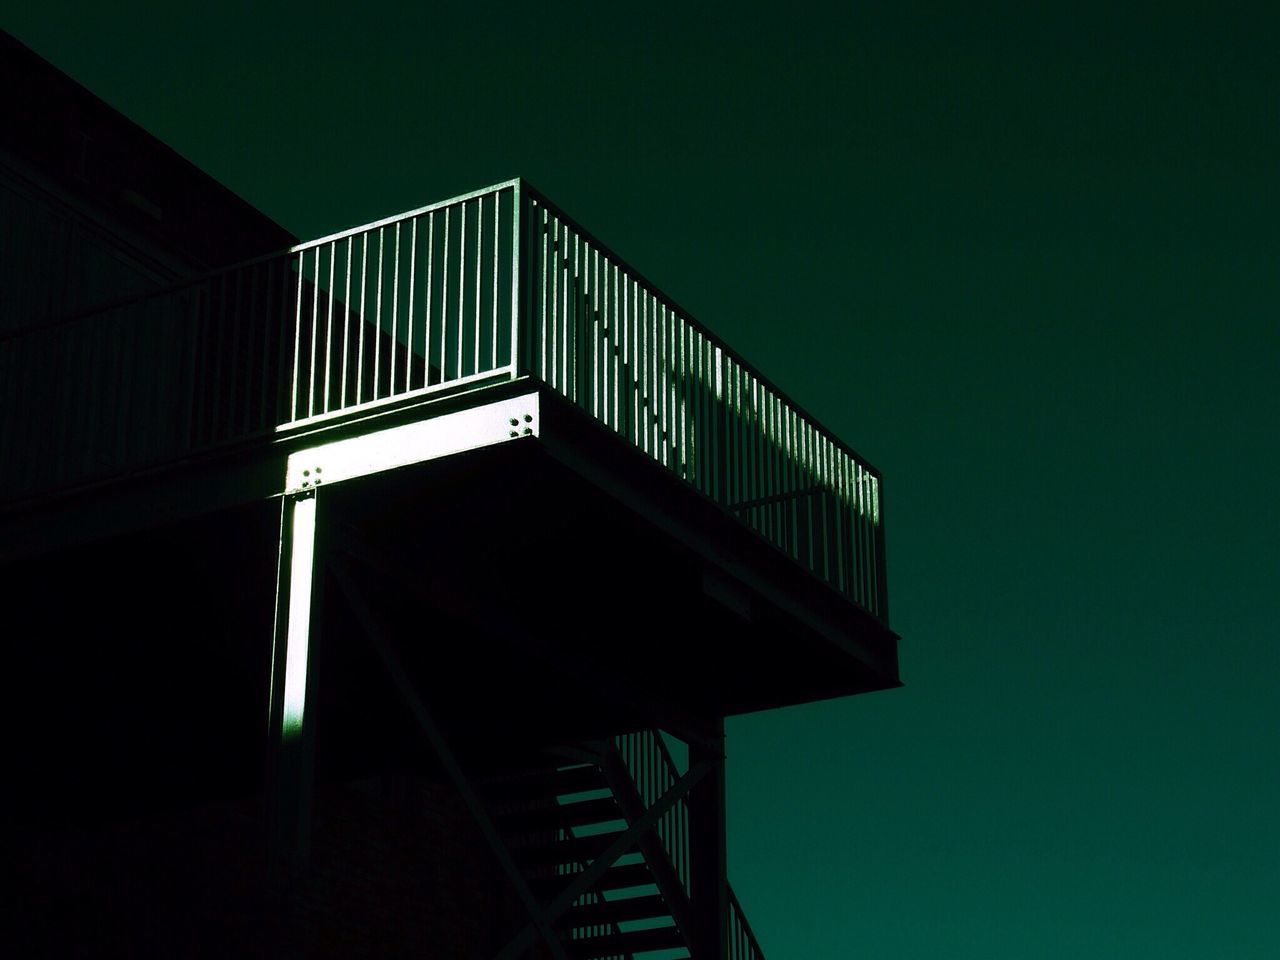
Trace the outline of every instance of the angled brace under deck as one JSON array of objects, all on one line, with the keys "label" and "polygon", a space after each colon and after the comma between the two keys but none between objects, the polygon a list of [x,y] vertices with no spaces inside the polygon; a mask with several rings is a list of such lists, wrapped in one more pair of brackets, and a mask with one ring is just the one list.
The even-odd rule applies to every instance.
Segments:
[{"label": "angled brace under deck", "polygon": [[529,929],[542,937],[557,960],[567,960],[563,948],[551,925],[554,918],[540,908],[527,883],[442,734],[431,718],[406,671],[354,583],[343,561],[334,557],[329,563],[334,579],[368,639],[420,728],[428,740],[508,877],[531,917]]},{"label": "angled brace under deck", "polygon": [[326,555],[322,542],[330,524],[318,518],[321,488],[410,465],[511,441],[540,436],[539,394],[532,392],[400,425],[378,428],[375,420],[366,421],[366,432],[340,439],[321,440],[288,456],[283,482],[268,718],[268,763],[271,860],[283,878],[297,872],[308,857],[313,725],[306,708],[314,679],[308,665],[319,630],[320,596]]}]

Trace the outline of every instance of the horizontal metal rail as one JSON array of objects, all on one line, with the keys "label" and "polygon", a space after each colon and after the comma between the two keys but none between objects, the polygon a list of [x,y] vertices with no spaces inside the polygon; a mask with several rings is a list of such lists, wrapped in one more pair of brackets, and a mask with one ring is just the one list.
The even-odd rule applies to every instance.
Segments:
[{"label": "horizontal metal rail", "polygon": [[13,500],[136,470],[396,399],[512,375],[515,185],[514,180],[218,271],[0,337],[0,500]]},{"label": "horizontal metal rail", "polygon": [[296,246],[284,252],[0,338],[0,500],[17,499],[406,398],[492,379],[528,375],[543,381],[885,623],[888,619],[881,477],[879,473],[662,292],[530,186],[516,179]]},{"label": "horizontal metal rail", "polygon": [[816,421],[715,336],[538,192],[521,184],[519,370],[535,376],[746,523],[796,561],[887,624],[888,617],[881,474]]}]

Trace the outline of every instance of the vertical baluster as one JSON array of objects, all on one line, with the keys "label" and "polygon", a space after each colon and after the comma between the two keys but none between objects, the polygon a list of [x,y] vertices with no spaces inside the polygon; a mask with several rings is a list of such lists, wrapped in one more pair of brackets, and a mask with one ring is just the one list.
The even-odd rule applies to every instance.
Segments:
[{"label": "vertical baluster", "polygon": [[[244,285],[248,288],[247,296],[242,302],[245,345],[243,360],[244,368],[244,392],[240,402],[242,430],[246,435],[252,431],[255,419],[252,414],[253,409],[254,379],[253,359],[255,326],[258,317],[260,272],[265,265],[259,264],[241,269],[244,276]],[[164,368],[168,366],[161,352],[158,356]],[[161,397],[156,397],[157,407],[161,401]]]},{"label": "vertical baluster", "polygon": [[667,307],[655,297],[653,301],[653,310],[655,361],[654,389],[655,393],[655,434],[659,462],[669,467],[669,441],[670,437],[669,410],[667,392],[668,372],[667,315]]},{"label": "vertical baluster", "polygon": [[349,376],[351,298],[351,280],[353,237],[349,235],[346,239],[346,246],[344,260],[344,282],[343,305],[344,311],[342,327],[342,344],[340,374],[340,393],[338,405],[339,409],[344,409],[347,405],[347,396]]},{"label": "vertical baluster", "polygon": [[597,420],[601,419],[600,358],[602,332],[600,328],[601,320],[596,301],[598,288],[599,274],[598,256],[594,248],[588,247],[585,275],[589,279],[586,306],[587,316],[583,327],[590,331],[588,346],[590,352],[589,375],[590,381],[591,409],[592,414]]},{"label": "vertical baluster", "polygon": [[849,575],[851,591],[858,603],[865,603],[867,596],[864,592],[863,578],[867,572],[867,565],[863,560],[863,540],[860,535],[863,530],[863,465],[853,460],[841,450],[841,458],[847,463],[852,487],[852,500],[849,513],[849,552],[851,556],[849,567]]},{"label": "vertical baluster", "polygon": [[698,399],[698,415],[694,422],[695,426],[693,442],[696,469],[700,487],[708,496],[715,497],[715,488],[714,377],[711,368],[711,351],[709,343],[700,331],[695,331],[695,364],[698,372],[695,384],[696,395]]},{"label": "vertical baluster", "polygon": [[[311,280],[311,295],[310,340],[308,373],[307,416],[313,416],[315,412],[315,389],[319,302],[319,287],[320,267],[319,262],[320,246],[312,248],[313,272]],[[305,253],[303,262],[305,274]]]},{"label": "vertical baluster", "polygon": [[406,326],[404,355],[405,359],[404,382],[404,393],[413,390],[414,327],[416,271],[417,241],[419,217],[414,217],[410,223],[409,277],[406,304]]},{"label": "vertical baluster", "polygon": [[[816,572],[814,527],[815,519],[815,493],[811,492],[805,495],[805,514],[804,519],[806,534],[807,554],[806,565],[811,572]],[[816,487],[815,476],[812,468],[814,443],[814,432],[811,424],[806,419],[803,423],[803,486],[811,491]]]},{"label": "vertical baluster", "polygon": [[482,198],[476,198],[477,209],[476,213],[477,227],[475,269],[474,292],[475,303],[474,308],[474,346],[473,373],[478,373],[481,368],[481,275],[484,226],[483,205]]},{"label": "vertical baluster", "polygon": [[390,330],[388,339],[389,357],[389,375],[387,397],[393,397],[396,393],[396,380],[397,358],[399,353],[398,324],[401,229],[401,222],[397,221],[394,226],[394,242],[391,266],[392,280],[392,294],[390,316]]},{"label": "vertical baluster", "polygon": [[576,404],[583,405],[579,384],[580,371],[578,362],[580,346],[578,340],[582,313],[581,239],[577,231],[572,231],[572,258],[566,260],[564,348],[562,360],[564,365],[567,394]]},{"label": "vertical baluster", "polygon": [[381,375],[382,305],[384,279],[385,227],[378,228],[378,248],[375,289],[374,293],[375,299],[374,317],[372,322],[373,342],[372,400],[379,399],[381,391],[380,379]]},{"label": "vertical baluster", "polygon": [[434,210],[428,213],[427,232],[428,236],[427,255],[427,275],[424,305],[424,338],[423,361],[424,365],[423,384],[424,388],[430,384],[432,313],[434,250]]},{"label": "vertical baluster", "polygon": [[563,382],[559,374],[560,369],[561,311],[561,293],[565,238],[558,218],[552,217],[552,224],[550,274],[551,278],[550,351],[549,383],[563,392]]},{"label": "vertical baluster", "polygon": [[648,454],[652,454],[653,408],[652,398],[653,392],[651,383],[652,349],[650,330],[650,297],[648,291],[638,286],[637,290],[640,297],[640,378],[642,397],[643,437],[642,449]]},{"label": "vertical baluster", "polygon": [[[734,384],[738,409],[734,440],[736,451],[736,466],[739,500],[747,500],[751,497],[749,432],[751,428],[748,399],[745,387],[743,374],[730,359],[729,365],[734,372]],[[745,511],[739,515],[747,522],[751,521],[751,511]]]},{"label": "vertical baluster", "polygon": [[[226,356],[227,371],[226,376],[226,413],[224,426],[220,433],[219,440],[231,439],[236,433],[238,414],[239,381],[241,377],[240,344],[240,327],[243,320],[240,309],[244,269],[239,269],[223,275],[224,318],[228,329],[229,344]],[[137,319],[144,315],[146,301],[141,301]],[[127,389],[125,396],[130,399],[136,391]],[[131,364],[136,370],[136,360],[131,360]]]},{"label": "vertical baluster", "polygon": [[271,348],[270,337],[273,326],[273,294],[276,287],[275,280],[279,258],[274,258],[264,263],[263,318],[261,322],[262,336],[259,346],[261,360],[259,409],[260,413],[257,424],[258,429],[265,430],[273,426],[270,408],[271,362]]},{"label": "vertical baluster", "polygon": [[771,392],[776,437],[774,447],[775,493],[778,497],[775,506],[776,540],[781,550],[788,551],[788,540],[786,518],[788,508],[786,475],[787,465],[787,451],[786,408],[780,397]]},{"label": "vertical baluster", "polygon": [[[209,415],[205,424],[206,430],[203,441],[206,445],[217,438],[219,422],[222,416],[222,378],[225,353],[226,324],[225,313],[226,300],[223,282],[225,275],[211,277],[208,285],[211,297],[217,298],[210,306],[209,317],[212,328],[211,346],[208,352],[208,375],[205,386],[209,393]],[[112,406],[113,416],[118,416],[119,389],[121,382],[119,378],[113,378]],[[112,340],[113,353],[120,348],[120,340],[115,336]],[[122,360],[113,360],[112,367],[116,366]]]},{"label": "vertical baluster", "polygon": [[541,207],[541,220],[540,267],[538,271],[539,287],[539,352],[538,375],[543,380],[549,382],[548,364],[549,352],[548,342],[550,334],[549,328],[548,297],[550,292],[548,271],[549,239],[550,225],[546,208]]},{"label": "vertical baluster", "polygon": [[493,211],[493,251],[491,271],[491,332],[490,337],[491,345],[489,370],[497,370],[498,362],[498,342],[499,338],[498,311],[499,242],[500,238],[500,204],[501,192],[496,192],[492,195]]},{"label": "vertical baluster", "polygon": [[837,516],[836,539],[838,552],[837,561],[840,589],[848,595],[852,592],[846,555],[848,534],[849,495],[845,462],[838,448],[833,445],[838,493],[837,504]]},{"label": "vertical baluster", "polygon": [[[325,291],[326,309],[325,332],[322,353],[323,363],[322,402],[321,413],[327,413],[330,409],[330,369],[333,358],[332,336],[333,314],[333,294],[335,267],[336,244],[331,242],[327,245],[329,262],[328,283]],[[316,283],[318,289],[320,273],[317,265]],[[317,264],[321,248],[317,246]]]},{"label": "vertical baluster", "polygon": [[447,370],[447,333],[450,314],[448,296],[450,229],[451,207],[446,207],[443,227],[444,239],[441,268],[442,286],[441,331],[440,366],[441,383],[446,382],[449,378]]},{"label": "vertical baluster", "polygon": [[634,414],[633,418],[635,434],[632,442],[643,451],[645,430],[643,325],[642,327],[640,290],[638,283],[629,279],[629,290],[632,348],[632,380],[631,389],[633,394]]},{"label": "vertical baluster", "polygon": [[458,247],[458,301],[457,324],[457,346],[454,379],[461,378],[464,374],[464,356],[465,328],[464,311],[465,307],[466,257],[466,203],[459,204],[460,230],[460,235]]},{"label": "vertical baluster", "polygon": [[862,507],[859,514],[861,534],[859,561],[863,591],[863,606],[870,611],[874,611],[874,590],[873,565],[871,558],[872,525],[870,521],[871,505],[871,475],[864,465],[859,466],[862,476]]}]

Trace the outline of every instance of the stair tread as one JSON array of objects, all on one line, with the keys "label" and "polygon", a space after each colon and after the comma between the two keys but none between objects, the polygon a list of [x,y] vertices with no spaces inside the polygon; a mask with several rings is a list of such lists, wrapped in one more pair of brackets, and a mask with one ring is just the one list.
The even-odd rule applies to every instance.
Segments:
[{"label": "stair tread", "polygon": [[495,816],[495,820],[507,831],[534,830],[541,828],[574,827],[625,819],[614,797],[609,796],[564,803],[547,803],[523,809],[508,810]]},{"label": "stair tread", "polygon": [[539,840],[521,844],[513,844],[512,853],[521,861],[530,864],[569,864],[590,862],[600,855],[609,846],[625,832],[618,829],[588,836],[546,841]]},{"label": "stair tread", "polygon": [[589,958],[631,954],[651,950],[683,947],[687,944],[679,930],[674,925],[622,932],[611,932],[598,936],[575,938],[562,941],[568,955],[585,960]]},{"label": "stair tread", "polygon": [[579,905],[572,908],[565,916],[565,925],[576,927],[608,924],[626,921],[648,919],[663,916],[670,916],[670,911],[665,901],[660,895],[652,894]]},{"label": "stair tread", "polygon": [[[654,879],[647,865],[644,862],[612,866],[592,888],[599,891],[611,891],[654,884]],[[575,873],[556,875],[530,876],[529,881],[532,888],[546,899],[551,899],[574,880]]]}]

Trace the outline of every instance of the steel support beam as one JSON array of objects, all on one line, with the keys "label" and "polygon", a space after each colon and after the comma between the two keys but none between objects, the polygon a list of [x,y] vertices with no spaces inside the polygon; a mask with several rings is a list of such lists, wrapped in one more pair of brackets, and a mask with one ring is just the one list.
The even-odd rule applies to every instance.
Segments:
[{"label": "steel support beam", "polygon": [[530,915],[532,928],[545,942],[556,960],[566,960],[564,950],[551,925],[551,920],[542,910],[475,791],[453,754],[445,738],[431,717],[401,661],[366,602],[342,559],[335,557],[331,562],[334,579],[349,607],[421,731],[430,744]]},{"label": "steel support beam", "polygon": [[723,721],[720,722],[718,745],[711,747],[698,743],[689,743],[689,764],[714,762],[714,770],[689,796],[690,878],[692,913],[696,922],[695,939],[700,960],[725,960],[728,956],[728,921],[729,893],[727,879],[727,843],[725,817],[725,794]]},{"label": "steel support beam", "polygon": [[314,753],[314,711],[307,709],[314,693],[313,649],[319,635],[323,560],[318,533],[319,499],[314,491],[302,495],[282,498],[269,704],[267,809],[270,864],[276,881],[288,882],[306,864],[309,853],[310,819]]}]

